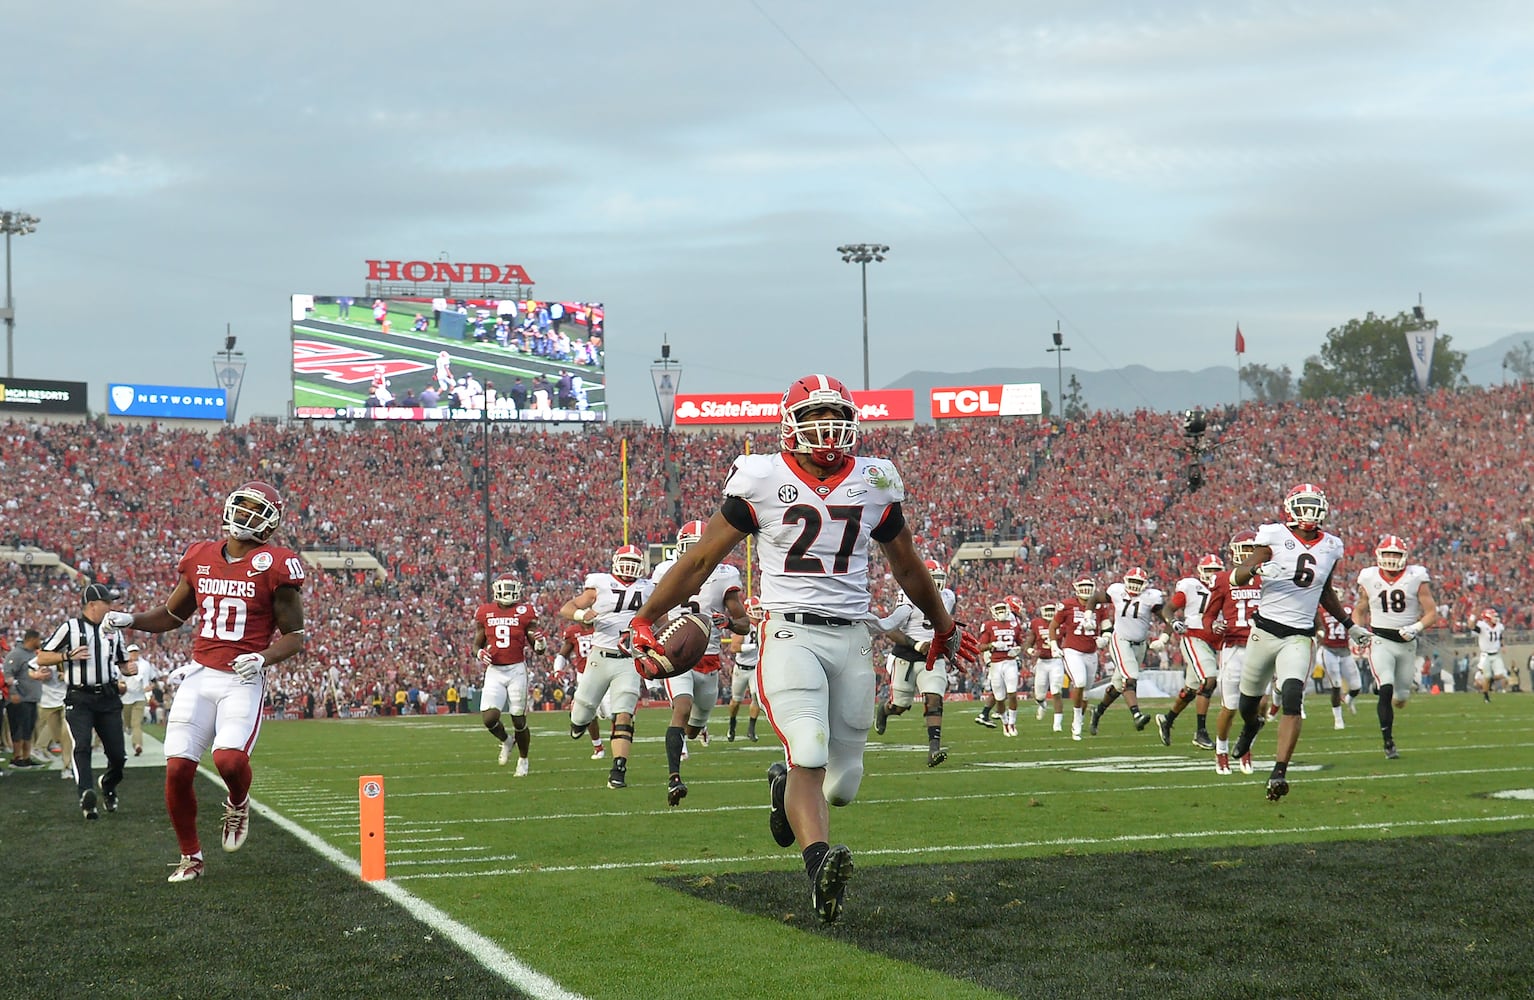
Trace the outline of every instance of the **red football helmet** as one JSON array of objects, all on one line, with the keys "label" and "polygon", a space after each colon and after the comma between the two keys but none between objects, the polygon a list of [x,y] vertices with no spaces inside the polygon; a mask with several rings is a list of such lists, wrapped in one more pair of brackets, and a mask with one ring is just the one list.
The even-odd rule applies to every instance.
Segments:
[{"label": "red football helmet", "polygon": [[1090,577],[1083,577],[1078,579],[1073,583],[1072,587],[1077,597],[1084,601],[1088,599],[1096,592],[1097,586],[1095,580]]},{"label": "red football helmet", "polygon": [[1126,572],[1123,578],[1125,593],[1131,596],[1139,596],[1144,590],[1148,582],[1148,577],[1143,567],[1135,566]]},{"label": "red football helmet", "polygon": [[1014,618],[1020,621],[1024,621],[1027,617],[1026,606],[1020,597],[1014,596],[1009,596],[1005,598],[1005,603]]},{"label": "red football helmet", "polygon": [[754,624],[759,624],[766,619],[766,611],[759,597],[753,596],[747,598],[744,602],[747,618]]},{"label": "red football helmet", "polygon": [[946,569],[933,559],[926,559],[924,564],[936,587],[941,590],[946,586],[947,574]]},{"label": "red football helmet", "polygon": [[491,590],[493,602],[502,606],[511,606],[521,601],[523,593],[523,585],[522,581],[510,575],[502,575],[493,581]]},{"label": "red football helmet", "polygon": [[1203,556],[1197,564],[1197,576],[1205,586],[1211,586],[1220,572],[1224,570],[1224,563],[1217,554],[1210,553]]},{"label": "red football helmet", "polygon": [[1493,608],[1488,608],[1483,611],[1482,616],[1483,619],[1491,623],[1496,623],[1499,619],[1499,614],[1497,610]]},{"label": "red football helmet", "polygon": [[1233,561],[1238,564],[1246,559],[1254,550],[1256,546],[1256,535],[1254,531],[1248,529],[1244,529],[1234,534],[1228,544],[1229,550]]},{"label": "red football helmet", "polygon": [[631,581],[636,580],[644,574],[645,568],[645,556],[641,549],[634,545],[624,545],[615,551],[612,560],[612,575],[620,579]]},{"label": "red football helmet", "polygon": [[1289,491],[1283,502],[1283,508],[1286,518],[1285,525],[1302,530],[1318,530],[1326,520],[1329,509],[1328,502],[1321,488],[1313,483],[1302,483]]},{"label": "red football helmet", "polygon": [[993,620],[1000,622],[1012,621],[1013,617],[1009,604],[1004,600],[991,604],[989,609],[992,616]]},{"label": "red football helmet", "polygon": [[685,553],[691,546],[701,539],[705,526],[705,522],[701,520],[692,520],[683,524],[679,530],[676,539],[676,551],[678,555]]},{"label": "red football helmet", "polygon": [[251,481],[241,485],[227,496],[223,509],[223,526],[228,535],[236,540],[264,542],[272,536],[280,521],[284,505],[282,498],[275,488],[265,482]]},{"label": "red football helmet", "polygon": [[1404,540],[1393,534],[1382,537],[1375,549],[1376,563],[1381,570],[1391,573],[1398,573],[1404,570],[1407,564],[1408,550]]},{"label": "red football helmet", "polygon": [[[781,447],[784,452],[808,455],[816,464],[827,467],[837,466],[854,451],[858,438],[858,407],[850,391],[840,380],[822,375],[808,375],[794,382],[783,395],[780,405]],[[840,411],[840,418],[804,420],[802,416],[812,410],[827,407]]]}]

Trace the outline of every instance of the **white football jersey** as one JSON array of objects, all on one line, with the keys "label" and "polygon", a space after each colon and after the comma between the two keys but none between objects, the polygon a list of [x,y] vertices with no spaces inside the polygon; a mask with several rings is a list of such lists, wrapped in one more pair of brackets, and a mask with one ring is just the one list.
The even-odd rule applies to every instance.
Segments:
[{"label": "white football jersey", "polygon": [[582,588],[595,590],[597,595],[593,608],[598,614],[594,621],[593,644],[595,648],[614,650],[618,648],[620,635],[654,589],[655,583],[650,579],[644,577],[627,585],[609,573],[594,573],[586,577]]},{"label": "white football jersey", "polygon": [[1107,586],[1106,593],[1113,603],[1114,623],[1114,632],[1121,639],[1128,641],[1143,641],[1147,639],[1156,617],[1155,613],[1165,602],[1164,594],[1158,589],[1146,586],[1139,595],[1129,595],[1122,580]]},{"label": "white football jersey", "polygon": [[1422,617],[1423,609],[1419,600],[1419,588],[1430,581],[1428,571],[1420,565],[1408,564],[1395,580],[1388,580],[1379,566],[1369,566],[1360,571],[1357,580],[1358,588],[1368,599],[1371,626],[1399,629],[1416,622]]},{"label": "white football jersey", "polygon": [[[911,603],[900,603],[889,616],[878,620],[878,624],[884,627],[884,630],[898,629],[915,642],[931,642],[935,636],[935,629],[922,610]],[[939,591],[944,606],[951,616],[956,606],[956,594],[951,590],[945,588]]]},{"label": "white football jersey", "polygon": [[1262,594],[1257,613],[1269,621],[1311,633],[1323,590],[1344,552],[1343,543],[1338,536],[1323,531],[1314,542],[1308,543],[1300,539],[1283,523],[1269,523],[1261,526],[1256,533],[1256,544],[1270,548],[1272,560],[1281,570],[1273,576],[1264,575],[1261,579]]},{"label": "white football jersey", "polygon": [[757,628],[754,624],[745,635],[739,636],[740,646],[735,656],[735,661],[738,667],[754,668],[758,665],[760,654],[760,648],[757,635]]},{"label": "white football jersey", "polygon": [[904,486],[892,462],[857,456],[843,472],[822,482],[802,471],[796,461],[780,452],[769,455],[742,455],[735,460],[723,490],[727,497],[737,498],[749,505],[756,529],[756,551],[761,574],[761,602],[772,613],[803,611],[856,620],[869,617],[868,562],[871,535],[884,520],[892,506],[904,499]]},{"label": "white football jersey", "polygon": [[1211,590],[1197,577],[1186,577],[1179,580],[1175,586],[1174,593],[1183,595],[1184,603],[1175,616],[1180,617],[1190,631],[1202,632],[1206,629],[1204,615],[1211,598]]},{"label": "white football jersey", "polygon": [[1504,629],[1504,624],[1500,621],[1493,623],[1482,618],[1476,621],[1475,628],[1477,634],[1479,651],[1488,654],[1494,654],[1501,652]]},{"label": "white football jersey", "polygon": [[[671,611],[669,617],[674,618],[687,613],[698,613],[709,619],[714,614],[726,614],[725,601],[729,593],[743,591],[739,569],[732,566],[720,563],[711,573],[697,593]],[[673,557],[660,563],[652,573],[651,582],[657,584],[677,563]],[[722,650],[721,638],[718,629],[713,629],[704,655],[718,655]]]}]

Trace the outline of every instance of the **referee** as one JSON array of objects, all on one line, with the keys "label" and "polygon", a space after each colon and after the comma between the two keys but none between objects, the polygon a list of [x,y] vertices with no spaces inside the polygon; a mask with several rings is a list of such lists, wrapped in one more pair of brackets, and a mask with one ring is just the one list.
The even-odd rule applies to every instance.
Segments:
[{"label": "referee", "polygon": [[[108,812],[116,811],[118,800],[116,790],[123,777],[126,758],[120,696],[124,686],[119,677],[137,671],[127,660],[120,631],[101,628],[101,622],[119,595],[102,584],[91,584],[84,590],[82,614],[59,625],[38,653],[39,666],[59,666],[66,685],[66,718],[74,743],[74,768],[82,813],[87,820],[98,819],[98,796]],[[91,771],[92,729],[99,735],[107,760],[107,769],[97,785],[93,785]]]}]

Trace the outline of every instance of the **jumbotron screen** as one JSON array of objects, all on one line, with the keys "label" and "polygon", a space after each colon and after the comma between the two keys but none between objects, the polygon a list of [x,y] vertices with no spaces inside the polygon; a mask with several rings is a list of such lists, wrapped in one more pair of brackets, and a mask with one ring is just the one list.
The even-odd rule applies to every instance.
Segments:
[{"label": "jumbotron screen", "polygon": [[600,302],[532,299],[380,298],[294,294],[291,301],[292,395],[295,417],[320,419],[475,420],[489,420],[558,421],[606,421],[605,310]]}]

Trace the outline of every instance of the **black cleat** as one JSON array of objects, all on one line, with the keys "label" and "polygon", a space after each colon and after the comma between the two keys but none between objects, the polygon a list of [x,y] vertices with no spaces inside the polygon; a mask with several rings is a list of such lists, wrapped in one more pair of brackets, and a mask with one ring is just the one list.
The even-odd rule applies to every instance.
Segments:
[{"label": "black cleat", "polygon": [[1399,758],[1399,753],[1394,742],[1391,741],[1384,744],[1384,750],[1386,758],[1393,760]]},{"label": "black cleat", "polygon": [[734,742],[736,739],[736,727],[732,724],[727,731],[727,742]]},{"label": "black cleat", "polygon": [[688,791],[687,786],[683,783],[678,775],[672,775],[668,785],[667,796],[668,806],[675,807],[686,796]]},{"label": "black cleat", "polygon": [[993,729],[998,728],[994,719],[982,713],[978,715],[974,718],[974,722],[978,725]]},{"label": "black cleat", "polygon": [[1160,739],[1164,746],[1170,747],[1173,721],[1169,715],[1163,714],[1159,714],[1155,718]]},{"label": "black cleat", "polygon": [[80,796],[80,807],[85,820],[95,820],[99,817],[97,792],[93,789],[88,789]]},{"label": "black cleat", "polygon": [[1137,731],[1141,731],[1152,722],[1152,717],[1142,712],[1135,717],[1135,727]]},{"label": "black cleat", "polygon": [[888,717],[885,705],[882,702],[876,705],[875,732],[882,736],[886,730]]},{"label": "black cleat", "polygon": [[1211,750],[1215,749],[1215,744],[1206,731],[1200,730],[1195,735],[1191,741],[1194,746],[1204,750]]},{"label": "black cleat", "polygon": [[938,750],[929,752],[927,765],[930,769],[938,766],[948,759],[948,753],[946,749],[939,748]]},{"label": "black cleat", "polygon": [[760,741],[754,726],[752,726],[748,729],[747,738],[749,741],[754,743]]},{"label": "black cleat", "polygon": [[1275,775],[1268,779],[1266,790],[1267,800],[1276,802],[1289,792],[1289,784],[1285,777]]},{"label": "black cleat", "polygon": [[786,814],[784,802],[786,791],[787,766],[781,762],[777,762],[769,767],[767,774],[769,780],[771,796],[771,807],[769,817],[769,828],[774,841],[781,847],[789,847],[795,842],[795,836]]},{"label": "black cleat", "polygon": [[97,789],[100,790],[102,803],[106,811],[110,813],[116,813],[119,803],[118,796],[115,791],[111,792],[106,792],[102,783],[103,778],[97,778]]},{"label": "black cleat", "polygon": [[619,789],[626,788],[626,771],[613,768],[610,772],[607,784],[610,789]]},{"label": "black cleat", "polygon": [[846,884],[853,874],[854,866],[850,849],[843,844],[830,847],[812,879],[812,904],[817,914],[824,923],[832,923],[839,917],[844,899]]},{"label": "black cleat", "polygon": [[1231,751],[1231,756],[1236,759],[1249,754],[1256,737],[1265,724],[1265,720],[1259,719],[1256,725],[1249,729],[1244,725]]},{"label": "black cleat", "polygon": [[1090,720],[1089,732],[1093,737],[1098,734],[1100,718],[1102,714],[1100,706],[1093,708]]}]

